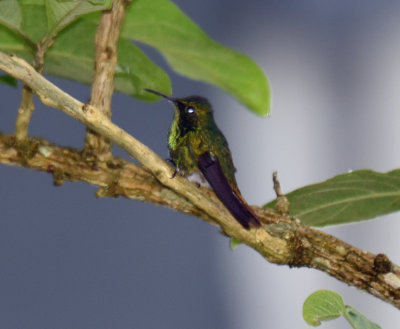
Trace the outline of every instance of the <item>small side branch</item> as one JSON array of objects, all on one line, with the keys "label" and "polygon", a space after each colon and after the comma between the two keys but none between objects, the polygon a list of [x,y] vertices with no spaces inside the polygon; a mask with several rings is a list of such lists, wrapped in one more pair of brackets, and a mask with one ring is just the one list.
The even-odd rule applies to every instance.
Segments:
[{"label": "small side branch", "polygon": [[22,90],[21,104],[18,111],[15,128],[15,132],[16,140],[20,142],[24,141],[28,136],[28,128],[34,109],[33,97],[33,93],[31,89],[25,84]]},{"label": "small side branch", "polygon": [[[31,89],[25,84],[22,90],[21,104],[18,110],[15,128],[15,134],[17,141],[22,145],[27,138],[28,137],[29,125],[34,109],[33,94]],[[36,46],[36,50],[35,57],[33,62],[33,66],[37,72],[42,73],[44,65],[44,57],[47,50],[51,47],[54,42],[53,38],[49,36],[45,36]]]},{"label": "small side branch", "polygon": [[[96,34],[95,41],[96,48],[95,67],[90,100],[89,104],[94,106],[105,115],[111,119],[111,102],[114,89],[114,74],[117,61],[117,48],[120,31],[125,15],[125,10],[126,2],[122,0],[114,0],[111,10],[103,12]],[[104,137],[100,135],[92,129],[87,129],[85,144],[85,150],[87,154],[92,154],[96,157],[106,159],[111,156],[111,142]]]},{"label": "small side branch", "polygon": [[276,194],[276,199],[277,201],[275,206],[275,210],[283,214],[288,214],[289,212],[289,208],[290,204],[289,201],[282,191],[280,183],[278,179],[278,175],[276,171],[273,174],[273,182],[274,190]]}]

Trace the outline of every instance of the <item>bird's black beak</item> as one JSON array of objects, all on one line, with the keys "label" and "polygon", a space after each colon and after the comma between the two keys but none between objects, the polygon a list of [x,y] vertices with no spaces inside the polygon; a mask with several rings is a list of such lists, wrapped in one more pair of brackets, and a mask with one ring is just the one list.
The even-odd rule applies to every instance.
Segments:
[{"label": "bird's black beak", "polygon": [[144,90],[145,90],[151,93],[155,94],[164,98],[170,102],[176,105],[177,104],[177,100],[174,98],[166,95],[160,92],[150,89],[145,88]]}]

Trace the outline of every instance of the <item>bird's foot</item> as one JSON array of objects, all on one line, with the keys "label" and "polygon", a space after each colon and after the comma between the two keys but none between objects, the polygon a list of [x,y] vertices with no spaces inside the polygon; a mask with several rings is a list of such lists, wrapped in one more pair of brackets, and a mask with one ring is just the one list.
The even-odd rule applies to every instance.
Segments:
[{"label": "bird's foot", "polygon": [[171,158],[167,158],[166,161],[167,162],[174,168],[174,171],[171,177],[169,178],[171,179],[175,178],[175,177],[179,170],[176,166],[174,162]]}]

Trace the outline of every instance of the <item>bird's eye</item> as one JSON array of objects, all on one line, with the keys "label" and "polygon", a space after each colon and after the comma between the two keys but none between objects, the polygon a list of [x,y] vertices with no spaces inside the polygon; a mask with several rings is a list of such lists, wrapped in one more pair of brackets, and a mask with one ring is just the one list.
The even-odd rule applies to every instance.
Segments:
[{"label": "bird's eye", "polygon": [[190,114],[194,113],[195,111],[196,110],[192,107],[187,107],[186,112]]}]

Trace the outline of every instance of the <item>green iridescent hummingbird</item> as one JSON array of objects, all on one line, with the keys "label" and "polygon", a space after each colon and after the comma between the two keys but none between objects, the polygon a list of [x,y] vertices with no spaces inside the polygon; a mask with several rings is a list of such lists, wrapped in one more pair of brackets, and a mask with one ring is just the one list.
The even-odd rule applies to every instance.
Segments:
[{"label": "green iridescent hummingbird", "polygon": [[150,89],[145,90],[163,97],[173,104],[175,108],[175,113],[168,137],[168,143],[170,158],[180,174],[204,186],[211,186],[217,196],[225,206],[241,225],[247,229],[260,226],[260,221],[242,196],[238,188],[235,177],[235,169],[227,142],[224,136],[217,126],[214,120],[212,107],[207,99],[199,96],[191,96],[183,98],[174,98]]}]

